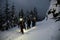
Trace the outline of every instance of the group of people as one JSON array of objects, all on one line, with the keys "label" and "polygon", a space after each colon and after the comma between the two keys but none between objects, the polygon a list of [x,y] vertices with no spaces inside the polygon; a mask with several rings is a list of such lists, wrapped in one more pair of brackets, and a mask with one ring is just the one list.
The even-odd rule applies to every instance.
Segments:
[{"label": "group of people", "polygon": [[[30,29],[31,27],[31,23],[33,28],[36,24],[36,17],[29,18],[31,17],[27,16],[26,21],[25,20],[23,17],[20,17],[19,22],[19,26],[22,34],[24,34],[24,33],[23,29],[27,29],[25,28]],[[26,25],[27,23],[27,27]],[[25,23],[26,23],[26,24],[25,25]]]}]

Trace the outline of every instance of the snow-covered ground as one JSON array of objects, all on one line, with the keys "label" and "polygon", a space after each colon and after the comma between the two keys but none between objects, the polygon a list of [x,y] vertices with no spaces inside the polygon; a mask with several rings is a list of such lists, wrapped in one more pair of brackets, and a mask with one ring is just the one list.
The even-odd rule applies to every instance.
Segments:
[{"label": "snow-covered ground", "polygon": [[11,29],[8,31],[0,32],[0,40],[60,40],[60,31],[59,30],[60,26],[60,22],[55,22],[54,19],[48,19],[47,21],[45,20],[41,22],[37,22],[36,28],[32,30],[29,30],[31,31],[24,33],[26,34],[21,35],[23,34],[19,33],[19,31],[18,27],[16,27],[12,29]]},{"label": "snow-covered ground", "polygon": [[[7,31],[2,32],[0,31],[0,40],[60,40],[60,31],[59,30],[60,29],[60,21],[57,22],[55,22],[55,20],[54,19],[50,19],[50,18],[52,15],[51,14],[50,15],[48,15],[48,20],[45,19],[42,21],[41,22],[37,22],[35,28],[33,28],[33,29],[31,28],[30,31],[27,32],[25,32],[25,34],[22,34],[19,32],[19,29],[18,26]],[[51,1],[51,4],[50,5],[52,5],[52,7],[51,6],[49,7],[49,10],[50,8],[54,7],[54,8],[58,9],[55,7],[53,5],[56,1],[55,0]],[[58,11],[58,10],[57,10]],[[32,29],[32,30],[31,29]],[[27,30],[26,31],[27,31]]]}]

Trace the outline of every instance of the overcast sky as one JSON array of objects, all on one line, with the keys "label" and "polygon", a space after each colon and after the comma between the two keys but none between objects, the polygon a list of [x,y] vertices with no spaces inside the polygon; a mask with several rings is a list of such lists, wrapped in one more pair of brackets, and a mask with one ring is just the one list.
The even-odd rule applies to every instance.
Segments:
[{"label": "overcast sky", "polygon": [[[27,10],[33,10],[34,7],[36,7],[38,11],[38,14],[41,16],[41,15],[44,16],[48,8],[49,8],[49,0],[9,0],[9,5],[11,7],[12,3],[14,2],[15,8],[16,8],[16,12],[19,13],[17,11],[19,11],[22,7],[26,13]],[[0,0],[0,6],[2,2],[2,6],[4,6],[5,3],[5,0]],[[4,7],[3,8],[4,8]]]}]

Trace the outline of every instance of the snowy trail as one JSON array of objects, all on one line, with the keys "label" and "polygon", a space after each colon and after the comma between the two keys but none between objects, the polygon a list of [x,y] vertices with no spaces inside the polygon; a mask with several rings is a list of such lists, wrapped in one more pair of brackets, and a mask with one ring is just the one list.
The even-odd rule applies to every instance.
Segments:
[{"label": "snowy trail", "polygon": [[[36,28],[24,34],[23,36],[21,33],[18,32],[17,30],[19,30],[17,27],[10,30],[8,31],[3,32],[0,34],[0,40],[60,40],[60,38],[57,38],[60,37],[60,31],[58,30],[60,28],[59,26],[60,26],[60,22],[57,22],[55,23],[54,19],[49,19],[46,21],[45,19],[44,21],[41,22],[37,22]],[[3,36],[2,35],[3,35]],[[59,35],[59,36],[58,36]],[[2,36],[2,37],[1,37]]]},{"label": "snowy trail", "polygon": [[[37,29],[34,30],[30,32],[28,32],[28,34],[25,34],[13,40],[60,40],[60,39],[57,38],[58,35],[60,36],[60,34],[57,33],[60,33],[58,30],[58,23],[55,23],[54,21],[51,21],[52,19],[43,23],[43,24],[39,22],[39,24],[42,24],[42,25],[37,26]],[[50,22],[49,21],[50,21]],[[48,24],[48,25],[47,25]],[[42,29],[41,29],[42,28]]]}]

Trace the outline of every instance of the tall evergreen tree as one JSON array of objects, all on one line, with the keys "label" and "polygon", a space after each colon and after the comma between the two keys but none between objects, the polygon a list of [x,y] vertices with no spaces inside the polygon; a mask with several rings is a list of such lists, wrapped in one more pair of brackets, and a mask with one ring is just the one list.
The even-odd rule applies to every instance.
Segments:
[{"label": "tall evergreen tree", "polygon": [[22,17],[24,17],[24,12],[22,8],[19,12],[19,18]]},{"label": "tall evergreen tree", "polygon": [[19,12],[19,20],[21,16],[22,17],[24,18],[24,12],[22,8]]},{"label": "tall evergreen tree", "polygon": [[9,18],[9,11],[8,4],[8,0],[6,0],[6,4],[5,11],[6,17],[5,15],[7,21]]},{"label": "tall evergreen tree", "polygon": [[31,9],[30,14],[30,15],[31,21],[34,15],[33,11]]},{"label": "tall evergreen tree", "polygon": [[15,8],[13,7],[15,7],[13,3],[12,8],[12,15],[11,16],[13,17],[15,13]]},{"label": "tall evergreen tree", "polygon": [[34,15],[38,21],[38,15],[37,8],[33,8],[35,9],[32,11],[34,11]]},{"label": "tall evergreen tree", "polygon": [[6,29],[4,30],[8,30],[9,26],[10,27],[9,23],[10,25],[10,20],[9,22],[10,16],[9,9],[8,0],[6,0],[5,9],[5,13],[3,25],[3,30]]},{"label": "tall evergreen tree", "polygon": [[24,17],[24,13],[23,9],[21,9],[20,16]]},{"label": "tall evergreen tree", "polygon": [[32,15],[33,17],[34,14],[32,10],[30,11],[30,15]]},{"label": "tall evergreen tree", "polygon": [[19,17],[20,19],[20,14],[21,12],[19,10]]},{"label": "tall evergreen tree", "polygon": [[0,29],[1,31],[2,23],[2,19],[1,8],[0,9]]},{"label": "tall evergreen tree", "polygon": [[15,9],[14,2],[12,6],[12,10],[11,13],[12,11],[11,18],[13,22],[13,24],[14,26],[17,22],[17,18],[15,14]]},{"label": "tall evergreen tree", "polygon": [[30,15],[29,14],[29,11],[25,12],[27,13],[26,16]]}]

